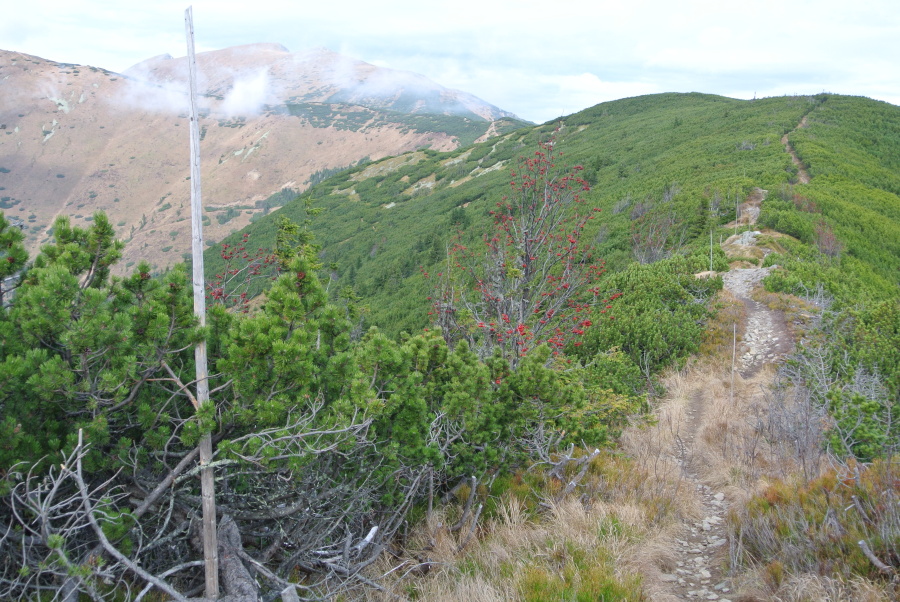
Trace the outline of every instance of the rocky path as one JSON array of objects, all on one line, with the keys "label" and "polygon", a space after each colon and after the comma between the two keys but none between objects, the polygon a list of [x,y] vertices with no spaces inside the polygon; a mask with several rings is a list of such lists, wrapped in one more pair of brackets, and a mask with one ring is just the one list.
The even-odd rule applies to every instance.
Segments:
[{"label": "rocky path", "polygon": [[685,431],[682,439],[676,440],[684,478],[693,487],[702,507],[702,519],[685,522],[679,535],[675,537],[675,562],[674,571],[662,574],[659,579],[667,586],[669,597],[679,600],[716,600],[727,602],[731,587],[723,571],[727,540],[725,521],[727,502],[725,493],[707,485],[698,474],[698,460],[692,452],[697,434],[698,413],[703,411],[704,403],[701,395],[696,393],[685,413]]},{"label": "rocky path", "polygon": [[718,600],[722,602],[729,602],[732,589],[724,569],[728,542],[725,521],[728,508],[726,493],[707,480],[704,471],[705,459],[700,451],[701,426],[705,421],[707,411],[711,404],[710,393],[698,382],[691,390],[688,403],[681,412],[674,442],[675,461],[681,467],[681,476],[692,491],[693,497],[699,506],[699,513],[684,522],[674,538],[674,570],[659,576],[664,588],[660,599],[673,600]]},{"label": "rocky path", "polygon": [[[725,523],[729,504],[728,493],[721,481],[712,477],[707,469],[711,461],[711,449],[700,440],[708,435],[705,429],[716,421],[716,416],[708,415],[715,406],[716,394],[702,383],[690,384],[687,403],[677,409],[663,409],[677,415],[671,453],[680,468],[685,484],[692,489],[697,507],[683,523],[674,538],[673,562],[669,570],[659,575],[657,585],[650,594],[650,600],[715,600],[729,602],[735,594],[726,572],[728,543]],[[773,268],[746,267],[733,269],[723,275],[725,289],[744,305],[746,312],[744,334],[736,353],[736,369],[743,379],[751,379],[765,364],[774,362],[791,350],[792,342],[783,314],[752,298],[753,291]],[[745,205],[743,224],[754,224],[766,191],[756,188]],[[744,246],[743,253],[755,246],[756,232],[749,232],[732,243]]]},{"label": "rocky path", "polygon": [[729,291],[746,306],[747,318],[745,333],[738,352],[738,368],[742,377],[748,378],[754,375],[765,363],[769,363],[790,352],[792,345],[782,312],[770,309],[762,303],[751,298],[752,291],[773,268],[733,269],[723,276],[725,289]]},{"label": "rocky path", "polygon": [[737,220],[725,225],[726,229],[742,225],[751,225],[756,223],[760,213],[760,208],[762,203],[766,197],[768,192],[767,190],[756,187],[750,193],[745,201],[739,205],[737,216]]},{"label": "rocky path", "polygon": [[[662,575],[662,581],[671,583],[671,592],[677,599],[692,600],[715,600],[728,601],[731,585],[724,570],[727,535],[725,525],[728,503],[725,492],[717,489],[702,476],[702,459],[693,453],[696,438],[711,403],[702,390],[696,390],[685,413],[683,426],[684,434],[677,442],[680,463],[684,470],[684,477],[695,490],[702,507],[702,519],[686,522],[682,529],[682,536],[675,539],[677,560],[674,573]],[[747,321],[736,367],[743,378],[750,378],[765,364],[775,361],[791,349],[791,341],[786,329],[783,315],[751,297],[752,291],[773,268],[746,268],[732,270],[723,275],[724,287],[746,306]]]}]

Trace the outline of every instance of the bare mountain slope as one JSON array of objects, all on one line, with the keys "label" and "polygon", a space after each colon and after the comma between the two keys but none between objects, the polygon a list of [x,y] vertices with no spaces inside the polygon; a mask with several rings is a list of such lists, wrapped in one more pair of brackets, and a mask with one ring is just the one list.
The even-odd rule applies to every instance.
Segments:
[{"label": "bare mountain slope", "polygon": [[[293,54],[279,44],[252,44],[197,54],[198,68],[204,78],[200,85],[210,95],[224,101],[223,111],[227,112],[236,108],[256,110],[262,105],[304,102],[329,103],[343,103],[407,113],[431,113],[479,118],[490,121],[515,116],[464,92],[445,88],[419,74],[382,68],[320,48]],[[125,75],[164,86],[171,82],[180,84],[186,80],[187,66],[185,58],[174,59],[167,54],[141,62],[125,71]]]},{"label": "bare mountain slope", "polygon": [[[121,75],[98,68],[59,63],[19,53],[0,51],[0,211],[25,220],[32,253],[47,236],[56,215],[72,215],[76,224],[88,221],[95,210],[105,210],[128,243],[126,262],[147,259],[160,268],[173,264],[190,248],[186,60],[162,56],[142,62]],[[416,74],[391,72],[323,50],[294,55],[278,45],[264,44],[198,54],[201,75],[203,203],[209,212],[207,239],[216,240],[248,223],[253,214],[269,210],[262,201],[284,188],[303,190],[315,173],[426,146],[447,151],[488,131],[492,119],[504,119],[510,115],[469,95],[445,89]]]}]

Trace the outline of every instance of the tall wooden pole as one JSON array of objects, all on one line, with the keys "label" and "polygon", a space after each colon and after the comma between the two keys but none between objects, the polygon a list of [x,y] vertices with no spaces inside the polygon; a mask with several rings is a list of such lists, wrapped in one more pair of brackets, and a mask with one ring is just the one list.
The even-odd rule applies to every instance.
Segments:
[{"label": "tall wooden pole", "polygon": [[[204,261],[203,254],[199,119],[197,105],[197,80],[193,30],[192,7],[187,7],[185,16],[190,82],[190,128],[192,247],[194,311],[202,328],[206,322]],[[217,600],[219,595],[216,512],[214,481],[214,469],[208,466],[213,458],[211,436],[207,435],[200,441],[201,491],[203,523],[202,531],[205,565],[206,599]],[[196,397],[199,409],[210,403],[209,392],[206,341],[202,340],[195,346],[196,380]]]}]

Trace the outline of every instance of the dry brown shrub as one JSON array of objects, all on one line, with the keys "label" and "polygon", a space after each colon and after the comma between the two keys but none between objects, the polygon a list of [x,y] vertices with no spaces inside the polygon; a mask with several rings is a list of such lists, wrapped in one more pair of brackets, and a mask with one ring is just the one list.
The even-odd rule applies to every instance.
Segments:
[{"label": "dry brown shrub", "polygon": [[847,582],[825,576],[811,574],[791,575],[773,596],[773,600],[781,602],[884,602],[891,600],[888,593],[881,587],[866,580],[857,578]]},{"label": "dry brown shrub", "polygon": [[717,311],[715,315],[708,323],[703,335],[699,355],[707,360],[723,362],[727,357],[730,362],[734,333],[734,326],[737,325],[737,337],[739,341],[744,334],[746,319],[746,307],[731,293],[723,288],[712,301]]}]

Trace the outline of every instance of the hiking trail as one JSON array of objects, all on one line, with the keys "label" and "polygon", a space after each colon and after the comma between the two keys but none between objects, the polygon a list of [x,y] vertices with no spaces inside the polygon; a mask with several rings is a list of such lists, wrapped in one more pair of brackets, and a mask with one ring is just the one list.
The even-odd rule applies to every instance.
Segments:
[{"label": "hiking trail", "polygon": [[[794,347],[783,313],[753,298],[753,292],[773,268],[758,268],[768,251],[755,245],[760,232],[750,230],[731,237],[721,245],[728,255],[738,259],[723,277],[725,291],[744,308],[744,319],[734,351],[734,374],[721,368],[688,370],[667,386],[669,393],[657,412],[658,426],[636,435],[631,445],[632,450],[644,446],[655,449],[678,468],[683,489],[683,521],[661,539],[666,551],[655,555],[659,573],[645,575],[645,589],[649,600],[664,602],[679,600],[716,600],[727,602],[736,594],[726,569],[729,549],[726,521],[730,500],[747,497],[747,489],[739,486],[721,469],[735,454],[735,438],[729,443],[729,433],[733,431],[732,422],[744,420],[735,400],[759,396],[763,381],[756,377],[767,364],[775,363]],[[741,206],[737,225],[754,225],[767,192],[756,187]],[[729,378],[740,391],[734,394]]]}]

